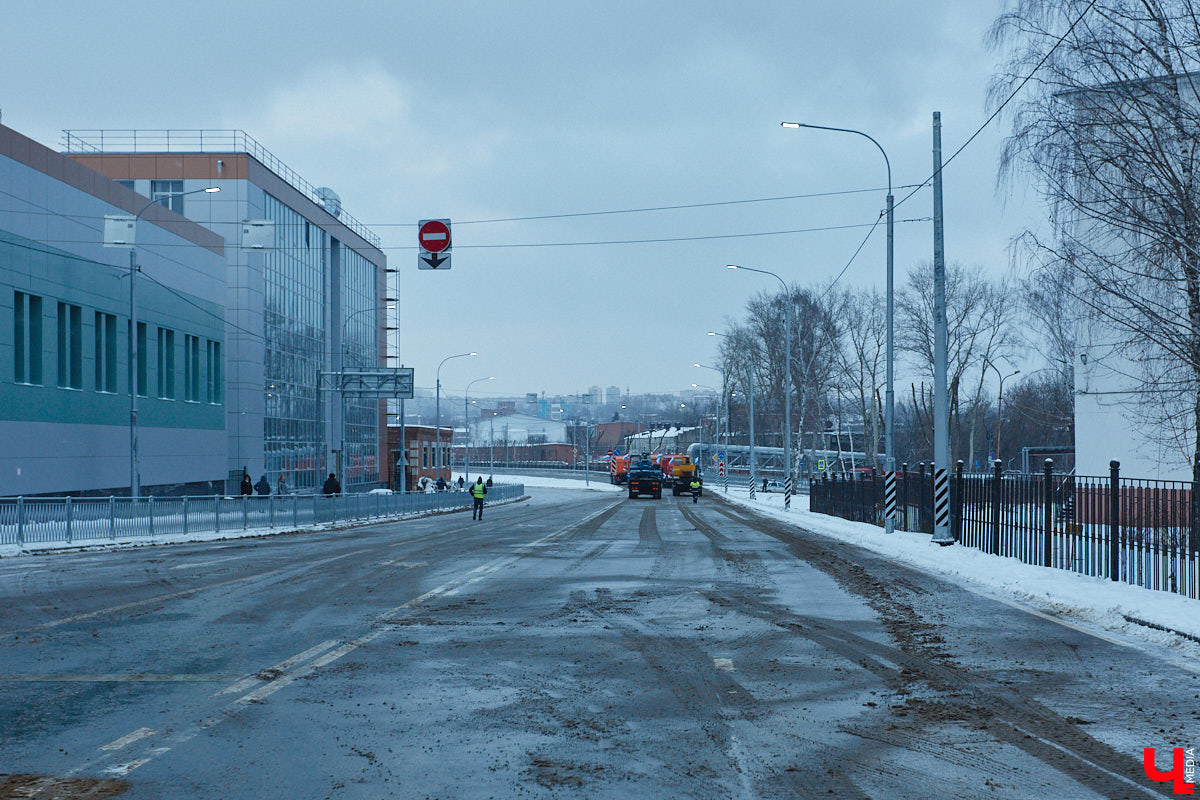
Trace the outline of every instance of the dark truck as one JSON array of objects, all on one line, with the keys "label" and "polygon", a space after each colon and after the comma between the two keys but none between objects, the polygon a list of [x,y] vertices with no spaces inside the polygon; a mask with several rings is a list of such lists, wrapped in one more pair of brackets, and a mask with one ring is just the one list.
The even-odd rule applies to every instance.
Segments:
[{"label": "dark truck", "polygon": [[656,499],[660,499],[662,495],[662,482],[660,468],[648,461],[642,461],[631,467],[628,473],[628,497],[632,499],[644,494],[652,495]]}]

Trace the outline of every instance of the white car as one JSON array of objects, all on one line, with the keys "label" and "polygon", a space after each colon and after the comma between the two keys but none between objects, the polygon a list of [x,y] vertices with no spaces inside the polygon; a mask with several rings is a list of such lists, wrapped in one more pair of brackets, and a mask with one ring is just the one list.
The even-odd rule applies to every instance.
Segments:
[{"label": "white car", "polygon": [[768,480],[763,484],[758,485],[759,491],[766,493],[783,493],[785,489],[783,482],[778,480]]}]

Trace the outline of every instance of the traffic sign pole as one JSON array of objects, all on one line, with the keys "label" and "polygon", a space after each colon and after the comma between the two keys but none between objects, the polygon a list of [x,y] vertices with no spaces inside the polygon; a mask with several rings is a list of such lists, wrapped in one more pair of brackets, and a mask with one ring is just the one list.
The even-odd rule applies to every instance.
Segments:
[{"label": "traffic sign pole", "polygon": [[418,268],[422,270],[449,270],[451,266],[450,259],[450,253],[452,246],[450,219],[431,219],[418,221]]}]

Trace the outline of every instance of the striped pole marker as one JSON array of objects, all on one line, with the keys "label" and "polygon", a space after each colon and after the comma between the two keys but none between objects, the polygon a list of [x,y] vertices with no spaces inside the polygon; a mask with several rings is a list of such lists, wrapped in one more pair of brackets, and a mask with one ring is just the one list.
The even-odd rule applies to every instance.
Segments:
[{"label": "striped pole marker", "polygon": [[756,484],[755,479],[753,475],[748,478],[748,483],[749,497],[752,501],[756,499]]},{"label": "striped pole marker", "polygon": [[884,514],[885,520],[894,520],[896,516],[897,504],[896,475],[894,471],[889,471],[884,473]]},{"label": "striped pole marker", "polygon": [[784,489],[784,511],[790,511],[792,491],[793,484],[791,475],[789,475],[785,478]]},{"label": "striped pole marker", "polygon": [[950,512],[949,507],[949,474],[947,469],[943,466],[935,469],[934,482],[934,541],[948,543],[953,541],[949,523]]}]

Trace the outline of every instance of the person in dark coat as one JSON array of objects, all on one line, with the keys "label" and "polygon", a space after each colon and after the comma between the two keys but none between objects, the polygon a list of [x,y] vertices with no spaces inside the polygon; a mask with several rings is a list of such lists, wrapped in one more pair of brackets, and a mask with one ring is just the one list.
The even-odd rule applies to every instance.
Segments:
[{"label": "person in dark coat", "polygon": [[457,482],[459,492],[462,491],[464,487],[464,478],[460,475]]},{"label": "person in dark coat", "polygon": [[486,481],[485,486],[490,488],[493,485],[493,481],[491,476],[489,476]]},{"label": "person in dark coat", "polygon": [[246,468],[244,467],[240,485],[240,491],[243,496],[250,496],[254,492],[252,479],[250,477]]},{"label": "person in dark coat", "polygon": [[342,489],[339,481],[334,473],[330,473],[322,488],[325,495],[336,495],[341,493]]},{"label": "person in dark coat", "polygon": [[257,492],[259,496],[269,496],[271,493],[271,487],[267,479],[265,474],[261,476],[259,481],[255,484],[254,488]]},{"label": "person in dark coat", "polygon": [[441,492],[445,491],[447,484],[443,478],[439,477],[436,482],[435,487],[436,487],[436,491]]}]

